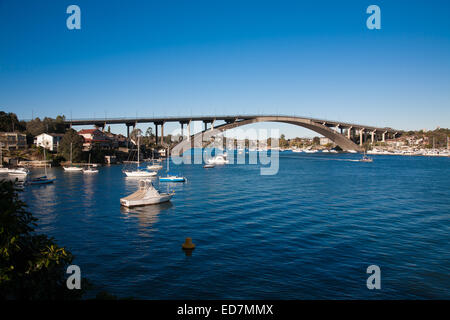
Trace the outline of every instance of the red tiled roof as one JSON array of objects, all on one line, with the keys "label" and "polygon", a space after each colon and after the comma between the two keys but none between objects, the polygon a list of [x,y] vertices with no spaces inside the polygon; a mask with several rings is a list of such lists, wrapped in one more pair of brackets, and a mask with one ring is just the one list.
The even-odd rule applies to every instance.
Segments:
[{"label": "red tiled roof", "polygon": [[83,129],[79,131],[78,134],[82,134],[93,133],[96,131],[98,131],[98,129]]}]

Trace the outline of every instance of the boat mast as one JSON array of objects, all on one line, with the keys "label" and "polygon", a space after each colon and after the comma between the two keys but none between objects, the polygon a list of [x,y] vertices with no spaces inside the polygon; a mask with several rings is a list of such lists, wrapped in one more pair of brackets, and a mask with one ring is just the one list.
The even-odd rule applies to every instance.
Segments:
[{"label": "boat mast", "polygon": [[45,176],[47,176],[46,163],[46,150],[45,152],[46,148],[44,146],[44,168]]}]

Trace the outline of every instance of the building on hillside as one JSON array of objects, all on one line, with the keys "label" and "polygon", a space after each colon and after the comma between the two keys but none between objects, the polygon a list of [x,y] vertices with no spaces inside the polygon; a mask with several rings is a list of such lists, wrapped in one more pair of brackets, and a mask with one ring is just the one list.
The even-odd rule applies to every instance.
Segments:
[{"label": "building on hillside", "polygon": [[42,147],[50,151],[56,152],[58,150],[59,144],[64,135],[65,134],[49,133],[42,133],[34,138],[34,144],[39,147]]},{"label": "building on hillside", "polygon": [[125,147],[127,146],[127,138],[124,136],[120,134],[116,134],[108,132],[105,132],[105,135],[110,139],[112,144],[112,148]]},{"label": "building on hillside", "polygon": [[323,145],[333,144],[333,141],[326,137],[320,137],[320,145],[325,146]]},{"label": "building on hillside", "polygon": [[103,132],[97,129],[83,129],[78,132],[78,134],[82,136],[84,139],[83,147],[83,151],[87,151],[91,150],[94,146],[98,147],[102,149],[111,149],[112,147],[112,142],[108,136]]},{"label": "building on hillside", "polygon": [[26,135],[21,133],[15,132],[0,132],[0,142],[3,149],[13,150],[24,149],[27,147],[27,142]]}]

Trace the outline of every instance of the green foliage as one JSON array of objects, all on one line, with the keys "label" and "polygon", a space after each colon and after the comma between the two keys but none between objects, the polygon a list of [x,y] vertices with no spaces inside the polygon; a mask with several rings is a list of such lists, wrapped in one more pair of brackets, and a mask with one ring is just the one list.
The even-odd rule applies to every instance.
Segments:
[{"label": "green foliage", "polygon": [[56,119],[46,117],[41,122],[40,118],[36,118],[26,123],[26,129],[29,134],[33,136],[36,136],[43,133],[64,133],[66,128],[64,123],[65,119],[65,116],[57,116]]},{"label": "green foliage", "polygon": [[38,235],[33,232],[37,220],[26,209],[26,204],[19,199],[12,182],[8,181],[0,181],[0,299],[24,299],[28,300],[49,299],[76,299],[81,297],[83,290],[69,290],[66,286],[66,270],[73,260],[72,254],[64,248],[57,245],[53,239],[43,235]]},{"label": "green foliage", "polygon": [[69,129],[64,135],[60,142],[59,146],[58,151],[66,160],[70,160],[71,142],[72,144],[72,162],[79,162],[83,159],[83,155],[82,151],[84,139],[73,129]]},{"label": "green foliage", "polygon": [[318,137],[314,137],[312,141],[314,145],[320,145],[320,138]]},{"label": "green foliage", "polygon": [[25,131],[26,123],[23,121],[19,121],[15,113],[6,113],[2,111],[0,111],[0,131],[3,132],[8,132],[19,131],[21,132]]}]

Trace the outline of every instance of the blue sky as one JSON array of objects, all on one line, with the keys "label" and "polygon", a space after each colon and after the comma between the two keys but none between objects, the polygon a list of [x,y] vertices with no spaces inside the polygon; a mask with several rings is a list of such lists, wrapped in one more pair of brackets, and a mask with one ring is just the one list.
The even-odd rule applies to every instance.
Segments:
[{"label": "blue sky", "polygon": [[[0,0],[0,110],[17,113],[20,118],[29,119],[32,115],[42,117],[63,114],[72,118],[157,116],[256,113],[273,114],[292,114],[404,129],[433,129],[437,126],[450,127],[450,3],[446,1],[275,1],[173,1],[102,1],[98,0],[44,1]],[[76,3],[81,9],[81,30],[67,30],[66,25],[66,7]],[[381,8],[381,30],[367,30],[365,9],[373,3]],[[277,125],[288,137],[308,135],[307,131],[288,125]]]}]

